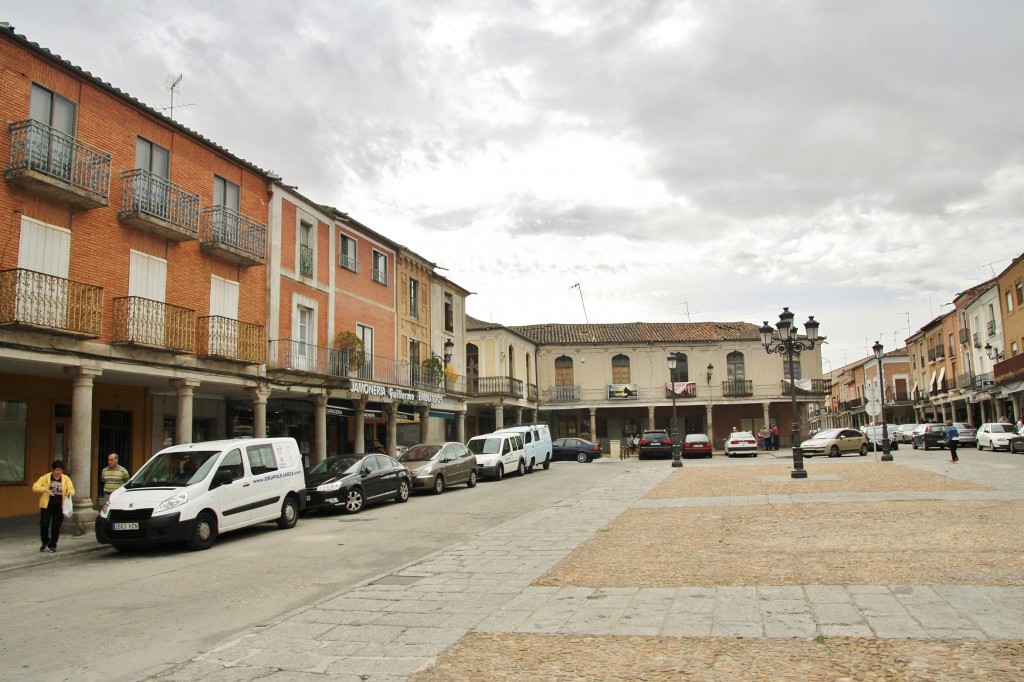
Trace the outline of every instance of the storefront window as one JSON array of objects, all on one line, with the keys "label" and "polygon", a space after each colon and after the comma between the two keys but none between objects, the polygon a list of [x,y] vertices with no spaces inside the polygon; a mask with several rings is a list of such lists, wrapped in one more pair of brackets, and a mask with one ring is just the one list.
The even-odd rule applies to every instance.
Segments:
[{"label": "storefront window", "polygon": [[20,401],[0,401],[0,482],[25,482],[26,457],[27,403]]}]

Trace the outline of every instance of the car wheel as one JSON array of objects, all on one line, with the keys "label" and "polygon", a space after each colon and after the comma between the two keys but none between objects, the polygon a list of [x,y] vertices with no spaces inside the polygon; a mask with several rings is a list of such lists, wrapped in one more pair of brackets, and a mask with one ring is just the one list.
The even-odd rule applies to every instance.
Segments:
[{"label": "car wheel", "polygon": [[364,502],[362,491],[358,488],[353,488],[347,492],[343,507],[345,512],[353,514],[357,513],[362,509]]},{"label": "car wheel", "polygon": [[395,501],[399,503],[404,503],[408,501],[410,496],[410,483],[404,480],[400,482],[398,490],[396,494]]},{"label": "car wheel", "polygon": [[216,540],[217,534],[217,526],[216,519],[210,514],[206,512],[201,512],[196,518],[195,525],[191,536],[187,542],[190,549],[195,550],[205,550],[210,548]]},{"label": "car wheel", "polygon": [[576,461],[580,463],[586,463],[588,460],[587,455],[583,452],[578,452],[576,456]]},{"label": "car wheel", "polygon": [[523,476],[527,473],[526,465],[524,460],[520,459],[517,466],[517,476]]},{"label": "car wheel", "polygon": [[439,495],[443,493],[445,488],[445,483],[443,477],[439,474],[435,479],[432,489],[434,494]]},{"label": "car wheel", "polygon": [[541,467],[545,470],[549,470],[550,468],[550,456],[548,456],[544,461]]},{"label": "car wheel", "polygon": [[470,474],[466,484],[468,488],[472,488],[477,485],[478,477],[476,470],[475,469],[470,472]]},{"label": "car wheel", "polygon": [[862,445],[860,449],[860,456],[866,456],[868,452],[868,447],[866,444],[862,444]]},{"label": "car wheel", "polygon": [[927,451],[929,449],[928,444],[925,440],[922,444],[922,446],[923,450]]},{"label": "car wheel", "polygon": [[495,480],[500,481],[503,479],[504,473],[503,469],[503,465],[499,463],[497,467],[495,476]]},{"label": "car wheel", "polygon": [[831,457],[840,457],[841,453],[840,449],[837,445],[833,445],[830,450],[829,455]]},{"label": "car wheel", "polygon": [[284,529],[289,529],[296,526],[298,518],[298,505],[294,497],[289,496],[285,498],[280,515],[276,522],[279,528]]},{"label": "car wheel", "polygon": [[531,462],[527,468],[526,467],[526,472],[529,473],[533,473],[536,464],[535,460],[531,460]]},{"label": "car wheel", "polygon": [[918,446],[915,440],[913,443],[912,441],[912,449],[918,449]]}]

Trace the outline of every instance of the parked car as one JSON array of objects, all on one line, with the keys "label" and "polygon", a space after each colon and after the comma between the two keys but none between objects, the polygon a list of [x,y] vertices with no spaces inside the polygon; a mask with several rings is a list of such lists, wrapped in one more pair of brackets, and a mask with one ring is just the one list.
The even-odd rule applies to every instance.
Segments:
[{"label": "parked car", "polygon": [[684,439],[682,453],[682,457],[712,457],[712,443],[706,434],[687,434]]},{"label": "parked car", "polygon": [[1001,449],[1014,452],[1024,452],[1024,438],[1019,434],[1013,424],[1005,423],[984,423],[978,429],[976,434],[978,450],[990,449],[994,451]]},{"label": "parked car", "polygon": [[552,446],[552,459],[557,460],[574,460],[581,463],[587,463],[603,456],[601,445],[581,438],[560,438],[553,441]]},{"label": "parked car", "polygon": [[308,509],[339,510],[353,514],[358,513],[367,504],[393,499],[401,504],[408,500],[411,487],[410,474],[403,465],[389,456],[381,454],[359,455],[331,456],[306,471],[306,503]]},{"label": "parked car", "polygon": [[838,457],[846,453],[852,453],[865,456],[869,450],[868,437],[860,431],[850,428],[839,428],[835,429],[826,429],[819,432],[813,438],[803,441],[801,448],[805,457],[809,457],[826,454],[830,457]]},{"label": "parked car", "polygon": [[476,456],[478,476],[489,477],[500,481],[505,474],[514,471],[521,476],[527,473],[525,448],[522,434],[511,432],[497,432],[475,436],[467,442],[468,449]]},{"label": "parked car", "polygon": [[914,430],[912,445],[913,449],[922,449],[927,450],[933,447],[945,448],[944,438],[946,429],[945,424],[933,423],[921,424]]},{"label": "parked car", "polygon": [[969,423],[954,422],[953,426],[957,429],[959,437],[959,445],[962,447],[975,447],[977,443],[977,430]]},{"label": "parked car", "polygon": [[527,471],[532,472],[536,466],[540,466],[546,471],[550,466],[552,447],[552,441],[548,424],[525,424],[511,426],[502,428],[497,431],[517,433],[523,437]]},{"label": "parked car", "polygon": [[897,425],[896,440],[901,443],[908,444],[913,442],[913,431],[920,425],[916,423],[911,423],[907,424],[903,424]]},{"label": "parked car", "polygon": [[866,426],[861,429],[869,441],[869,446],[872,451],[880,451],[884,450],[884,435],[888,434],[889,446],[890,451],[898,449],[898,441],[895,436],[898,427],[894,424],[886,424],[886,434],[883,434],[883,429],[881,425],[872,425]]},{"label": "parked car", "polygon": [[639,459],[644,459],[648,457],[671,457],[673,444],[671,438],[666,430],[649,430],[642,432],[639,442]]},{"label": "parked car", "polygon": [[441,494],[445,488],[453,485],[466,484],[469,489],[476,486],[478,478],[476,457],[467,447],[457,442],[425,443],[412,446],[397,460],[409,471],[413,489],[430,489],[436,494]]},{"label": "parked car", "polygon": [[732,432],[726,440],[724,446],[725,453],[729,458],[738,455],[757,456],[757,441],[755,437],[751,432]]}]

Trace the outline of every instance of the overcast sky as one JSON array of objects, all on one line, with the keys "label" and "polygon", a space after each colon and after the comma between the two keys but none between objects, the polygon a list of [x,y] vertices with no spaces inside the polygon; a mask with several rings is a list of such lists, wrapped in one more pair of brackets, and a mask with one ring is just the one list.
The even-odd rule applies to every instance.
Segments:
[{"label": "overcast sky", "polygon": [[788,305],[801,323],[813,314],[827,337],[825,371],[863,357],[877,338],[890,350],[944,309],[956,293],[992,277],[1024,250],[1024,1],[749,1],[744,2],[367,0],[168,2],[30,0],[4,3],[0,16],[19,33],[157,109],[170,105],[169,76],[182,74],[173,118],[246,159],[447,268],[447,276],[470,291],[468,314],[504,324],[658,321],[772,321]]}]

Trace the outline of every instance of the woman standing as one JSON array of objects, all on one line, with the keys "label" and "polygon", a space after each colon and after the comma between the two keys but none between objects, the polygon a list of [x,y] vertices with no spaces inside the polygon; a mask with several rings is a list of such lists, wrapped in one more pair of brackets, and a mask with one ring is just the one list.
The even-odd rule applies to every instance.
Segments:
[{"label": "woman standing", "polygon": [[64,502],[66,498],[71,498],[75,492],[71,478],[63,474],[62,461],[58,460],[52,463],[52,472],[40,477],[33,486],[32,491],[41,493],[40,502],[40,533],[41,541],[40,552],[47,551],[55,553],[62,523],[64,518]]}]

